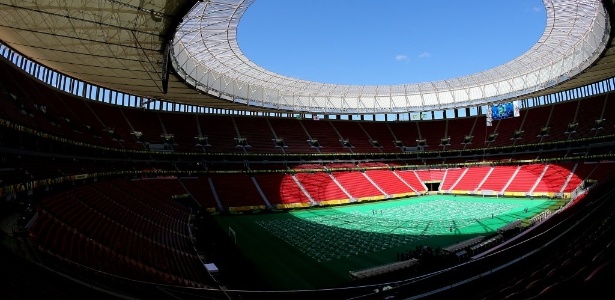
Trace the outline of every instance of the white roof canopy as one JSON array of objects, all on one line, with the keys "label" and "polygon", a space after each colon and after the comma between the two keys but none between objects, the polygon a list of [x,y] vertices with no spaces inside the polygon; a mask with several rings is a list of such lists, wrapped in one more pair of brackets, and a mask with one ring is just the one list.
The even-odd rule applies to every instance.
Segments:
[{"label": "white roof canopy", "polygon": [[[0,0],[0,42],[48,68],[97,86],[131,95],[145,97],[150,105],[166,101],[215,109],[272,112],[310,112],[337,114],[401,113],[477,106],[489,102],[531,98],[580,87],[613,77],[615,73],[615,48],[612,43],[605,45],[611,36],[609,17],[615,0],[608,1],[608,15],[600,0],[544,0],[547,17],[547,26],[539,42],[519,58],[494,69],[464,77],[438,81],[389,86],[334,85],[300,80],[273,73],[254,64],[239,50],[236,38],[237,26],[241,17],[254,0],[166,0],[162,1],[118,0]],[[173,66],[178,75],[170,73],[167,94],[162,84],[165,48],[170,42],[174,57]],[[97,93],[96,99],[109,97],[108,92],[101,89],[83,89],[83,95]]]},{"label": "white roof canopy", "polygon": [[605,48],[609,38],[610,30],[608,15],[600,0],[544,0],[547,16],[546,28],[540,39],[530,50],[513,60],[495,68],[467,76],[438,81],[381,86],[343,85],[322,83],[297,79],[274,73],[256,65],[240,51],[237,41],[237,27],[242,15],[255,0],[206,0],[196,4],[184,19],[176,32],[171,49],[173,65],[180,77],[200,91],[229,101],[254,107],[269,108],[300,112],[327,113],[388,113],[439,110],[503,101],[525,96],[562,83],[581,73],[599,58]]}]

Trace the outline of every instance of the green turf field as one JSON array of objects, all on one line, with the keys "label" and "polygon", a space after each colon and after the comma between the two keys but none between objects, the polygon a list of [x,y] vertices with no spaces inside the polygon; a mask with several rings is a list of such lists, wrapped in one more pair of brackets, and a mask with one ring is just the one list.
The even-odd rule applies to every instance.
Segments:
[{"label": "green turf field", "polygon": [[220,215],[215,218],[224,230],[228,230],[229,225],[235,233],[236,242],[242,253],[255,263],[257,269],[270,284],[278,289],[307,289],[333,287],[350,281],[349,271],[358,270],[397,261],[397,253],[411,251],[418,245],[425,245],[433,248],[449,246],[479,235],[487,236],[494,233],[499,228],[518,219],[526,220],[547,209],[555,210],[565,203],[561,200],[539,199],[489,198],[445,195],[431,195],[403,199],[272,213],[232,215]]}]

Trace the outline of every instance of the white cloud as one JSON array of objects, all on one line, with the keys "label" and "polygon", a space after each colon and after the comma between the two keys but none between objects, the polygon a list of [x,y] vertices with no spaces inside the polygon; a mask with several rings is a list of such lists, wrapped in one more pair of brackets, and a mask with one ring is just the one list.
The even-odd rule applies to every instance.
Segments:
[{"label": "white cloud", "polygon": [[429,52],[424,52],[420,54],[417,56],[420,58],[427,58],[431,57],[431,53]]},{"label": "white cloud", "polygon": [[532,9],[533,12],[540,12],[541,11],[540,7],[534,6]]},{"label": "white cloud", "polygon": [[407,55],[406,55],[399,54],[395,56],[395,60],[398,61],[408,61],[409,59]]}]

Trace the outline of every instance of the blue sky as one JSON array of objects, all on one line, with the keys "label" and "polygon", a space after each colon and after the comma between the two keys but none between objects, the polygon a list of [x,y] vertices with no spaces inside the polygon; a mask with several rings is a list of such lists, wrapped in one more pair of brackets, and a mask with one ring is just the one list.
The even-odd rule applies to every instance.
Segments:
[{"label": "blue sky", "polygon": [[269,70],[291,77],[328,83],[380,85],[424,82],[462,76],[482,71],[497,66],[513,59],[531,48],[538,40],[544,31],[546,22],[545,8],[541,0],[478,0],[454,1],[382,0],[378,1],[354,0],[256,0],[244,14],[238,28],[238,42],[241,50],[253,62]]}]

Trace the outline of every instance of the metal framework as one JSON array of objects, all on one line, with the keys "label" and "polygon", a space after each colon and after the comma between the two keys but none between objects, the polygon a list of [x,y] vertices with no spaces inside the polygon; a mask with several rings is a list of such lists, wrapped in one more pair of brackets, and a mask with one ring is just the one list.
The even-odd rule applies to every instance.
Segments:
[{"label": "metal framework", "polygon": [[255,0],[206,0],[196,4],[181,23],[172,42],[171,55],[174,68],[182,79],[203,93],[218,97],[229,102],[259,108],[311,113],[345,114],[421,112],[457,108],[515,99],[520,99],[565,82],[586,70],[603,54],[609,40],[610,26],[607,13],[600,0],[544,0],[547,16],[546,28],[538,42],[524,54],[509,62],[489,70],[462,77],[430,82],[383,86],[336,85],[296,79],[271,72],[250,61],[240,50],[237,41],[237,27],[243,14]]}]

